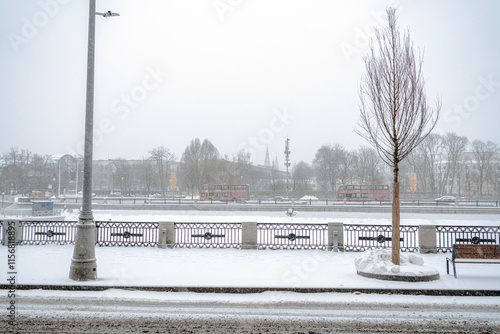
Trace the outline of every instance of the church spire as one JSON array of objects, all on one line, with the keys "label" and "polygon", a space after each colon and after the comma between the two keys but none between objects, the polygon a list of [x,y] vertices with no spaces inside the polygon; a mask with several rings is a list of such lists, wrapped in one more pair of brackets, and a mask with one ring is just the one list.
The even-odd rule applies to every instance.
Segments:
[{"label": "church spire", "polygon": [[264,166],[268,167],[272,167],[271,166],[269,155],[268,146],[266,146],[266,152],[265,157]]}]

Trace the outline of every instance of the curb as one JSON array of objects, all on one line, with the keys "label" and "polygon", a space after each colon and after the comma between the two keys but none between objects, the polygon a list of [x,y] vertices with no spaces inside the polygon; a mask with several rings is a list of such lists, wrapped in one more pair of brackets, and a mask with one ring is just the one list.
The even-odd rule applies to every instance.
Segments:
[{"label": "curb", "polygon": [[413,282],[427,282],[431,281],[438,280],[440,277],[439,273],[423,275],[421,276],[413,276],[382,274],[377,274],[369,273],[361,271],[357,271],[358,275],[368,278],[372,278],[382,280],[392,281]]},{"label": "curb", "polygon": [[[343,293],[366,294],[382,294],[405,295],[451,296],[500,296],[500,290],[466,290],[460,289],[456,290],[450,289],[445,290],[435,289],[406,289],[374,288],[303,288],[255,287],[175,287],[153,286],[113,286],[91,285],[31,285],[21,284],[15,286],[15,290],[48,290],[71,291],[103,291],[111,289],[117,289],[134,291],[177,292],[210,293],[239,294],[253,294],[267,292],[284,292],[307,293]],[[7,290],[12,289],[12,285],[0,284],[0,290]]]}]

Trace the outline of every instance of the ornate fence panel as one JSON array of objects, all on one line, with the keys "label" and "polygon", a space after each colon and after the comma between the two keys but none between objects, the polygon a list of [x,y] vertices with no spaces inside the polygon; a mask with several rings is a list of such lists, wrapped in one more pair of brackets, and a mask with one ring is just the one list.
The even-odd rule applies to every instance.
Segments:
[{"label": "ornate fence panel", "polygon": [[241,248],[242,236],[242,228],[241,223],[175,223],[175,247],[189,247],[212,248]]},{"label": "ornate fence panel", "polygon": [[158,229],[159,223],[155,222],[102,222],[98,221],[96,224],[96,244],[100,246],[131,246],[156,247],[158,244]]},{"label": "ornate fence panel", "polygon": [[445,252],[452,251],[454,244],[500,244],[500,227],[470,226],[436,226],[437,240],[437,248],[438,252]]},{"label": "ornate fence panel", "polygon": [[[392,226],[388,225],[350,225],[344,224],[344,251],[363,251],[371,249],[388,248],[392,246]],[[418,226],[400,226],[400,247],[401,251],[417,252],[419,248],[418,243]]]},{"label": "ornate fence panel", "polygon": [[328,250],[328,224],[289,224],[267,223],[257,224],[257,239],[258,249],[315,249]]},{"label": "ornate fence panel", "polygon": [[20,245],[35,245],[56,244],[61,245],[74,244],[75,240],[75,232],[76,234],[75,222],[65,221],[21,221],[22,227],[23,239]]}]

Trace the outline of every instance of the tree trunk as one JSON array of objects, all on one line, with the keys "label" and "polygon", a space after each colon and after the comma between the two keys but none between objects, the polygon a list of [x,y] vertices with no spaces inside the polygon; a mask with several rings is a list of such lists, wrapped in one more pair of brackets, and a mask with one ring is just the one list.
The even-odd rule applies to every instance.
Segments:
[{"label": "tree trunk", "polygon": [[400,265],[400,210],[399,187],[399,183],[394,181],[393,186],[393,191],[392,214],[392,262],[396,265]]}]

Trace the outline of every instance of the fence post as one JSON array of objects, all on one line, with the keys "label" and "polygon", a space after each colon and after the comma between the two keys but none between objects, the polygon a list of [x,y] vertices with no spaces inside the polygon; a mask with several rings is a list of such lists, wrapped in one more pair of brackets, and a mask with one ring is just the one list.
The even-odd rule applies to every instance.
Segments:
[{"label": "fence post", "polygon": [[437,247],[436,226],[434,225],[420,225],[418,233],[419,233],[419,245],[420,253],[425,254],[433,254],[437,253]]},{"label": "fence post", "polygon": [[241,249],[258,249],[257,238],[257,222],[242,222],[242,240]]},{"label": "fence post", "polygon": [[[335,249],[335,243],[337,243],[337,250],[335,251],[339,251],[343,252],[344,250],[343,233],[343,223],[333,222],[332,223],[328,223],[328,250],[331,251]],[[337,238],[334,237],[336,236]]]},{"label": "fence post", "polygon": [[175,222],[159,222],[158,233],[158,248],[174,248],[175,244]]},{"label": "fence post", "polygon": [[166,228],[162,228],[161,231],[161,248],[164,249],[166,248],[166,230],[167,232]]},{"label": "fence post", "polygon": [[338,252],[338,231],[334,231],[333,234],[333,250],[334,252]]},{"label": "fence post", "polygon": [[2,245],[8,246],[9,242],[12,244],[19,244],[23,239],[23,234],[22,225],[19,219],[8,219],[3,221],[3,229],[2,234],[3,236],[2,241]]}]

